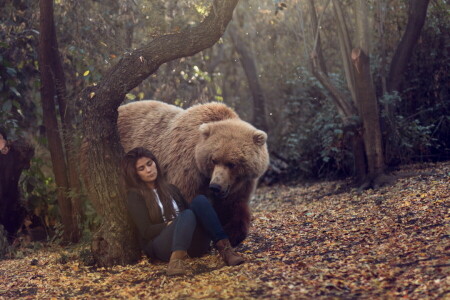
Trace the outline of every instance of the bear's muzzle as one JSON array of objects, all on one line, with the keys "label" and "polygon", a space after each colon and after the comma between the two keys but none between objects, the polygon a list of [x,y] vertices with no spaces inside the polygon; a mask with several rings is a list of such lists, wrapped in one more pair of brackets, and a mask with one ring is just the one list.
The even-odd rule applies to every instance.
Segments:
[{"label": "bear's muzzle", "polygon": [[215,196],[221,199],[226,198],[228,195],[230,189],[229,185],[226,189],[221,188],[223,187],[218,184],[212,183],[210,183],[209,188],[213,193],[214,195]]}]

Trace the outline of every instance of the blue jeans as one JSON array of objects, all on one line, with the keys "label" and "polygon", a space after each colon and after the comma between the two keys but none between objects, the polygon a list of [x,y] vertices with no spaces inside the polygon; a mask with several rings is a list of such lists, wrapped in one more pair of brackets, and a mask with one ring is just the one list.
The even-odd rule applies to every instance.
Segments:
[{"label": "blue jeans", "polygon": [[211,240],[215,243],[220,240],[228,238],[224,231],[215,211],[208,199],[202,195],[198,195],[193,200],[189,209],[182,211],[172,223],[167,227],[153,240],[152,245],[154,255],[161,260],[168,261],[172,252],[178,250],[186,250],[191,257],[198,257],[208,252]]},{"label": "blue jeans", "polygon": [[214,243],[218,241],[223,239],[227,239],[228,237],[224,231],[219,219],[215,210],[208,199],[203,195],[197,195],[192,201],[190,208],[194,213],[200,223]]}]

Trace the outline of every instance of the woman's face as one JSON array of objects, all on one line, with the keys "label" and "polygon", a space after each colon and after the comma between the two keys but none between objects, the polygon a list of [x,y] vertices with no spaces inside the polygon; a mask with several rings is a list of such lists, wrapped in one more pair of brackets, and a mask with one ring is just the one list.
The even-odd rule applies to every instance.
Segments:
[{"label": "woman's face", "polygon": [[154,185],[158,175],[156,165],[152,159],[146,157],[142,157],[136,161],[136,171],[141,180],[145,183],[150,187],[152,188],[156,187]]},{"label": "woman's face", "polygon": [[3,154],[7,154],[9,149],[10,148],[6,146],[7,142],[4,138],[2,134],[0,134],[0,152]]}]

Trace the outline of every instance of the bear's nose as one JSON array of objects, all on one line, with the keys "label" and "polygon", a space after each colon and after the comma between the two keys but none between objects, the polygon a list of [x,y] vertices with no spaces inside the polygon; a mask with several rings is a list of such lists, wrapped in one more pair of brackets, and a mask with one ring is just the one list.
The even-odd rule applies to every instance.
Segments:
[{"label": "bear's nose", "polygon": [[219,194],[221,191],[221,186],[217,184],[212,183],[212,184],[209,185],[209,189],[215,194]]}]

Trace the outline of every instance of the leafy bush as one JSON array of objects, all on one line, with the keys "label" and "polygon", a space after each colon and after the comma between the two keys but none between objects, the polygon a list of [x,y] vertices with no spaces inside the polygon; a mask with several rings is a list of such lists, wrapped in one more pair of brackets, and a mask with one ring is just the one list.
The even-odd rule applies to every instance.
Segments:
[{"label": "leafy bush", "polygon": [[36,49],[38,33],[32,26],[32,11],[27,10],[27,5],[21,1],[7,1],[3,8],[4,12],[0,17],[0,109],[0,123],[8,131],[10,139],[16,139],[20,134],[20,128],[28,128],[37,123],[36,118],[35,105],[31,99],[38,91],[39,85],[37,67],[37,54]]},{"label": "leafy bush", "polygon": [[[351,154],[345,145],[345,134],[343,126],[335,107],[328,93],[314,77],[304,67],[298,67],[296,76],[286,83],[288,90],[284,112],[286,121],[284,125],[282,142],[275,151],[279,153],[290,161],[290,172],[293,176],[312,177],[316,178],[343,175],[350,175],[352,163]],[[343,81],[337,76],[333,74],[332,79],[337,86],[343,87]]]},{"label": "leafy bush", "polygon": [[[398,113],[392,118],[387,117],[385,110],[381,112],[385,127],[383,131],[385,147],[385,155],[388,165],[403,164],[418,160],[427,160],[432,151],[441,147],[441,141],[434,136],[440,123],[449,116],[442,116],[435,121],[425,120],[419,116],[428,112],[432,115],[436,115],[438,111],[443,111],[436,107],[430,107],[406,117]],[[393,94],[386,94],[379,101],[383,104],[387,104],[393,107],[401,107],[402,100],[398,93]],[[429,124],[423,124],[424,121]]]},{"label": "leafy bush", "polygon": [[54,229],[58,222],[57,192],[53,178],[44,174],[43,169],[47,167],[44,161],[40,158],[35,157],[31,160],[30,169],[23,171],[20,182],[20,184],[22,195],[26,200],[26,206],[30,213],[38,217],[41,224],[43,224],[48,234],[50,230]]}]

